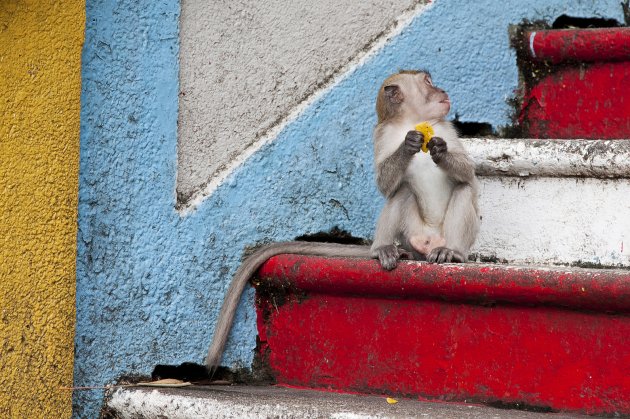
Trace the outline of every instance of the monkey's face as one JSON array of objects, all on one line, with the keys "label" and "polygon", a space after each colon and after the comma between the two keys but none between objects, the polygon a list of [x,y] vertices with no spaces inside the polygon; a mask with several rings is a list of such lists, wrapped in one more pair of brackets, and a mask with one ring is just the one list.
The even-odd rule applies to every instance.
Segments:
[{"label": "monkey's face", "polygon": [[379,92],[376,106],[379,123],[394,118],[401,118],[408,119],[415,123],[427,120],[438,120],[444,118],[450,110],[450,100],[445,91],[434,86],[430,74],[424,71],[406,70],[386,78]]},{"label": "monkey's face", "polygon": [[425,72],[419,72],[411,76],[411,74],[407,75],[409,79],[407,88],[409,92],[407,103],[410,107],[409,111],[413,114],[417,115],[417,118],[423,120],[442,119],[449,113],[451,104],[447,93],[434,85],[430,74]]}]

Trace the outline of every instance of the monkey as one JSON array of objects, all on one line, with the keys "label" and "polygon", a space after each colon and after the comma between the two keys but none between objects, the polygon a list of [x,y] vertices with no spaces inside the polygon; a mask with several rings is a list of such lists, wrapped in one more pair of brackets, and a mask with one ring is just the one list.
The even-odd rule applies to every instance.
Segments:
[{"label": "monkey", "polygon": [[[387,78],[379,91],[376,104],[378,121],[373,135],[377,186],[387,201],[379,217],[371,250],[379,259],[384,269],[394,269],[400,253],[395,243],[400,243],[402,248],[410,249],[416,259],[424,259],[429,262],[465,262],[479,230],[478,188],[474,163],[465,150],[452,124],[444,119],[450,110],[451,103],[448,94],[434,85],[429,71],[404,70]],[[434,129],[435,135],[428,143],[429,155],[419,152],[424,139],[422,134],[413,128],[418,122],[429,121]]]},{"label": "monkey", "polygon": [[[377,121],[373,137],[377,187],[386,199],[377,223],[373,244],[369,246],[306,242],[285,242],[266,245],[247,258],[236,271],[220,311],[213,339],[205,360],[206,367],[212,375],[219,364],[242,292],[250,278],[267,259],[280,254],[298,254],[329,257],[377,258],[384,269],[391,270],[395,268],[399,259],[417,259],[434,263],[465,262],[478,230],[477,185],[473,163],[465,151],[452,124],[444,119],[450,110],[450,101],[446,92],[434,86],[430,74],[426,71],[406,70],[388,77],[379,90],[376,101]],[[430,156],[420,153],[424,135],[412,128],[422,121],[430,121],[437,135],[429,143]]]}]

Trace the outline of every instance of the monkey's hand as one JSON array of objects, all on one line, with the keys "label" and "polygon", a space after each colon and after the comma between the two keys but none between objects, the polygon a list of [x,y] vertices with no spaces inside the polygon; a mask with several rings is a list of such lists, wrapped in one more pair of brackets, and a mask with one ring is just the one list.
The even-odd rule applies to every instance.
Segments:
[{"label": "monkey's hand", "polygon": [[407,153],[411,155],[418,153],[421,149],[422,145],[424,141],[424,136],[420,131],[410,130],[406,135],[404,144],[404,148]]},{"label": "monkey's hand", "polygon": [[448,150],[446,141],[439,137],[433,137],[429,142],[427,146],[430,152],[431,157],[435,164],[439,164],[445,157]]},{"label": "monkey's hand", "polygon": [[388,270],[388,271],[394,269],[397,265],[397,261],[400,259],[407,259],[411,258],[411,254],[405,250],[397,247],[397,246],[392,244],[379,247],[376,250],[376,254],[383,269]]}]

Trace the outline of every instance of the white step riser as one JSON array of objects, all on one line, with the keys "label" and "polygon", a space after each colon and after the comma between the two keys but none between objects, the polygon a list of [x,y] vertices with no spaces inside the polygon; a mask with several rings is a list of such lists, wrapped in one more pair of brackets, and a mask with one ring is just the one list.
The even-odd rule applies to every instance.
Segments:
[{"label": "white step riser", "polygon": [[465,144],[476,163],[480,182],[480,206],[483,218],[479,237],[472,251],[483,256],[495,256],[510,263],[555,264],[593,263],[608,266],[630,266],[630,140],[603,141],[599,140],[520,140],[498,139],[465,139]]}]

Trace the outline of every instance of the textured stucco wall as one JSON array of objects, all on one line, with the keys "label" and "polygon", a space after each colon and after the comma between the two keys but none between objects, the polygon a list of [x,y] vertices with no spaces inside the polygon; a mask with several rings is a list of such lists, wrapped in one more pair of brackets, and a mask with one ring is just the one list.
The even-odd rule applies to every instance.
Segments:
[{"label": "textured stucco wall", "polygon": [[265,1],[241,0],[227,3],[212,1],[184,0],[181,7],[180,88],[178,190],[181,200],[185,200],[205,184],[280,120],[295,106],[381,34],[404,11],[413,5],[413,0],[353,0],[340,3],[334,0]]},{"label": "textured stucco wall", "polygon": [[[508,48],[507,25],[527,19],[552,19],[564,13],[581,16],[623,17],[618,1],[504,1],[499,9],[494,2],[438,1],[411,20],[406,28],[319,96],[312,104],[282,129],[278,136],[238,167],[196,210],[182,215],[176,209],[179,3],[175,1],[145,2],[102,0],[88,3],[81,112],[81,163],[77,273],[77,317],[75,385],[99,385],[111,382],[123,374],[148,374],[156,363],[202,362],[226,288],[241,259],[243,248],[261,241],[284,240],[338,226],[359,237],[371,237],[382,201],[373,185],[371,130],[375,122],[374,99],[377,87],[386,75],[403,67],[428,67],[437,83],[451,92],[454,111],[465,120],[486,121],[496,125],[506,121],[509,106],[505,102],[518,82],[514,53]],[[246,293],[222,363],[229,366],[249,366],[255,344],[255,319],[251,292]],[[75,393],[76,416],[91,417],[102,401],[102,391]]]},{"label": "textured stucco wall", "polygon": [[75,273],[79,132],[80,62],[84,24],[84,1],[4,1],[0,3],[0,373],[0,418],[19,418],[70,417],[71,392],[58,388],[72,384],[73,339],[75,316]]}]

